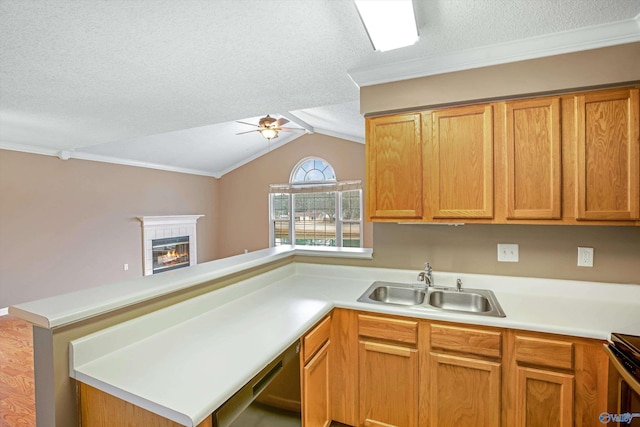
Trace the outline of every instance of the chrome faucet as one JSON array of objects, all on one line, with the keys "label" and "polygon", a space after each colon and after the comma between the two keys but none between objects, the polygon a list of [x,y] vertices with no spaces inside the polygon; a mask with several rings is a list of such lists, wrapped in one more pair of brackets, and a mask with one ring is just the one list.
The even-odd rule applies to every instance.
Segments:
[{"label": "chrome faucet", "polygon": [[425,265],[424,271],[421,271],[418,275],[417,280],[425,283],[426,288],[433,286],[432,269],[429,262],[428,261]]},{"label": "chrome faucet", "polygon": [[457,292],[461,292],[462,290],[462,279],[460,278],[458,278],[456,284],[456,288]]}]

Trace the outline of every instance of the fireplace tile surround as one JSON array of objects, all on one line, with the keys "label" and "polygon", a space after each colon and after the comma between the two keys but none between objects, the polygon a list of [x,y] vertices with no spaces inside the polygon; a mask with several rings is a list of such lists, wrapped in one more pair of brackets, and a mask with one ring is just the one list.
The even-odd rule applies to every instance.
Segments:
[{"label": "fireplace tile surround", "polygon": [[153,257],[153,240],[162,239],[181,237],[188,237],[189,247],[189,266],[197,264],[196,221],[205,215],[173,215],[171,216],[145,216],[137,217],[142,224],[143,232],[143,256],[144,276],[154,274]]}]

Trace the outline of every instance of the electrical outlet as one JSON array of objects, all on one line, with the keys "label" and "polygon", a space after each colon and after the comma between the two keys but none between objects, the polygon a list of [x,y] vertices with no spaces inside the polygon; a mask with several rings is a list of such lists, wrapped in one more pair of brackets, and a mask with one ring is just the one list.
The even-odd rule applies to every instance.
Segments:
[{"label": "electrical outlet", "polygon": [[518,244],[497,244],[498,260],[500,262],[519,262],[519,248]]},{"label": "electrical outlet", "polygon": [[586,247],[578,247],[578,260],[577,265],[585,267],[593,267],[594,248]]},{"label": "electrical outlet", "polygon": [[129,267],[129,265],[125,263],[123,267],[124,271],[128,271]]}]

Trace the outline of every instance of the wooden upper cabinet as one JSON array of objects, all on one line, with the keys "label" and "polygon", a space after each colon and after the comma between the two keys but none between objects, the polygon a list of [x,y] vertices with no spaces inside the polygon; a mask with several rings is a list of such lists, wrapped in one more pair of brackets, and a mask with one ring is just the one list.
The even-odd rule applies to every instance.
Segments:
[{"label": "wooden upper cabinet", "polygon": [[505,113],[506,134],[507,206],[507,219],[561,219],[561,170],[560,101],[558,97],[507,102]]},{"label": "wooden upper cabinet", "polygon": [[576,97],[577,179],[578,186],[577,203],[577,220],[636,220],[640,218],[639,206],[640,202],[639,107],[638,89],[615,89],[584,94]]},{"label": "wooden upper cabinet", "polygon": [[423,214],[422,205],[423,192],[422,187],[422,148],[420,120],[420,113],[367,119],[366,155],[367,175],[367,220],[383,219],[421,219]]},{"label": "wooden upper cabinet", "polygon": [[428,216],[435,219],[444,218],[485,218],[489,219],[493,217],[493,116],[491,104],[453,108],[423,114],[423,137],[428,140],[425,145],[425,182],[426,188],[425,201],[428,207]]}]

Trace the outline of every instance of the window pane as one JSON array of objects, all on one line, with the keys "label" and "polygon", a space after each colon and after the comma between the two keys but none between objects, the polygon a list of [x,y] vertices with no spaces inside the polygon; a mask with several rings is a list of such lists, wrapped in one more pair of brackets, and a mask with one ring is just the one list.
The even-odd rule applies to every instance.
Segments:
[{"label": "window pane", "polygon": [[290,198],[288,193],[275,193],[271,195],[271,204],[272,208],[271,217],[273,225],[274,246],[291,244],[289,231],[290,209]]},{"label": "window pane", "polygon": [[359,222],[344,222],[342,225],[343,242],[343,247],[361,247],[361,231]]},{"label": "window pane", "polygon": [[316,158],[312,158],[304,161],[295,168],[291,176],[291,183],[317,182],[322,181],[335,181],[336,179],[335,173],[332,167],[328,163],[321,159]]},{"label": "window pane", "polygon": [[274,221],[274,246],[287,245],[291,244],[289,232],[289,221],[287,220],[285,221]]},{"label": "window pane", "polygon": [[335,215],[336,209],[335,205],[336,201],[336,196],[335,192],[321,192],[319,193],[303,193],[295,194],[295,244],[300,245],[336,246],[336,236]]},{"label": "window pane", "polygon": [[289,219],[290,211],[289,201],[290,199],[288,193],[276,193],[272,195],[272,219],[278,220],[282,220]]},{"label": "window pane", "polygon": [[355,190],[353,191],[346,191],[342,192],[342,220],[360,220],[361,216],[360,207],[360,190]]}]

